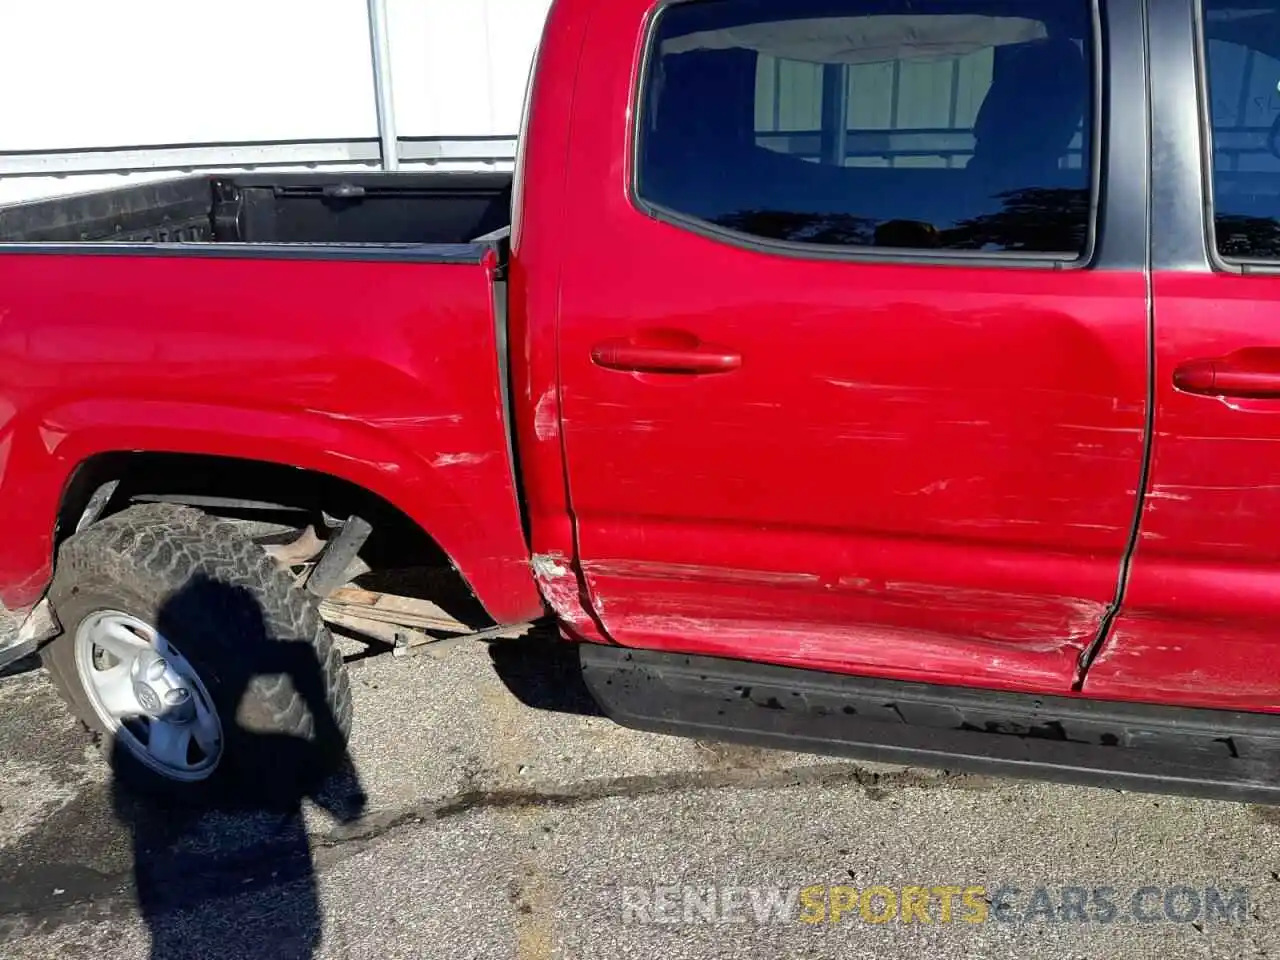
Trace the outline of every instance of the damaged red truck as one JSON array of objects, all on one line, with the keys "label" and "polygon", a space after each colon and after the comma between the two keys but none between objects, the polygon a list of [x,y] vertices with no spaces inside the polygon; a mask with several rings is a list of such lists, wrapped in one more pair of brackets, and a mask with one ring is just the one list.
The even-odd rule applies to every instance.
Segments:
[{"label": "damaged red truck", "polygon": [[919,764],[1274,801],[1280,779],[1280,167],[1280,126],[1265,106],[1280,81],[1280,3],[1251,0],[678,0],[556,0],[536,59],[515,175],[426,173],[205,175],[0,210],[0,599],[29,614],[7,657],[39,650],[80,718],[116,743],[115,763],[142,785],[198,793],[253,768],[240,726],[339,743],[351,724],[347,679],[325,623],[383,628],[391,642],[436,635],[426,600],[481,637],[550,612],[577,646],[586,682],[609,716],[642,728]]}]

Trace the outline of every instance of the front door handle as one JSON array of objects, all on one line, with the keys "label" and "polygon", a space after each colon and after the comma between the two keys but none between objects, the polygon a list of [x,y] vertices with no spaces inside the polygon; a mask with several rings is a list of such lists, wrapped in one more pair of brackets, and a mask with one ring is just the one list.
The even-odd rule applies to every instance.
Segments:
[{"label": "front door handle", "polygon": [[1203,395],[1249,398],[1280,398],[1280,347],[1258,347],[1241,350],[1222,358],[1194,360],[1177,367],[1173,375],[1174,385],[1184,392]]},{"label": "front door handle", "polygon": [[743,359],[739,353],[727,348],[704,343],[693,334],[682,331],[648,331],[629,338],[612,339],[595,345],[592,350],[592,363],[607,369],[633,372],[683,374],[719,374],[731,372],[741,367]]}]

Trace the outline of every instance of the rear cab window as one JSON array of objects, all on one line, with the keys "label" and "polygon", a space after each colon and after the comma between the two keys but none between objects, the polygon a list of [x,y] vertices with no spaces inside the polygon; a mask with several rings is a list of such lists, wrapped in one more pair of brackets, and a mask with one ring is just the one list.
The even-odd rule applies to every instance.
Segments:
[{"label": "rear cab window", "polygon": [[1049,255],[1068,260],[1086,259],[1091,243],[1095,163],[1095,15],[1086,0],[985,0],[923,3],[910,0],[682,0],[660,10],[651,31],[641,92],[635,190],[639,203],[655,215],[732,237],[816,248]]},{"label": "rear cab window", "polygon": [[1206,103],[1211,141],[1211,183],[1214,243],[1218,254],[1229,261],[1280,261],[1280,3],[1231,0],[1203,0],[1201,10]]}]

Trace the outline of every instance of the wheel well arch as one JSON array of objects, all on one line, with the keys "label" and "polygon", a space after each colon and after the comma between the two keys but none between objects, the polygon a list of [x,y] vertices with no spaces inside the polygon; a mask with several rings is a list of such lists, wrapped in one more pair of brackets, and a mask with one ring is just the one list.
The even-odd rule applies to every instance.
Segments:
[{"label": "wheel well arch", "polygon": [[312,526],[321,531],[327,520],[340,521],[357,514],[372,524],[373,531],[361,555],[371,569],[369,587],[374,590],[392,583],[387,591],[431,599],[461,621],[481,628],[492,623],[463,574],[431,534],[385,498],[345,479],[327,473],[261,460],[202,454],[136,451],[98,453],[77,465],[63,490],[55,524],[54,549],[81,528],[138,503],[157,500],[194,506],[220,518],[246,524],[247,534],[269,541]]}]

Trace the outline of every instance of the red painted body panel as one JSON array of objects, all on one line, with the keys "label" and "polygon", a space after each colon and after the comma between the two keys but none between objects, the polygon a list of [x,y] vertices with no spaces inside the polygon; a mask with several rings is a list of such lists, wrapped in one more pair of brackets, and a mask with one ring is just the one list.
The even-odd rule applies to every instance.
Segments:
[{"label": "red painted body panel", "polygon": [[[1146,382],[1146,287],[1144,274],[831,261],[757,252],[662,223],[635,210],[628,197],[630,128],[641,25],[650,0],[621,0],[595,10],[577,70],[567,171],[574,188],[558,226],[559,428],[577,537],[576,556],[595,614],[609,636],[622,644],[739,656],[831,670],[1019,689],[1066,691],[1114,596],[1134,514],[1143,453]],[[621,372],[592,361],[628,342],[671,349],[713,343],[729,372],[703,375]]]},{"label": "red painted body panel", "polygon": [[[1223,367],[1264,372],[1280,357],[1280,340],[1275,324],[1280,278],[1190,271],[1155,275],[1154,282],[1156,346],[1156,436],[1138,546],[1121,617],[1088,676],[1084,690],[1088,695],[1253,710],[1280,711],[1280,664],[1275,654],[1280,588],[1275,572],[1280,560],[1280,538],[1273,519],[1280,515],[1280,398],[1198,395],[1175,388],[1175,371],[1202,361],[1228,361]],[[1245,384],[1242,393],[1257,392]]]},{"label": "red painted body panel", "polygon": [[[1148,277],[1142,272],[877,262],[784,255],[716,240],[640,213],[629,198],[631,128],[643,23],[655,0],[556,0],[547,21],[521,139],[508,284],[513,425],[533,556],[524,539],[504,435],[488,272],[475,265],[137,256],[0,255],[0,582],[7,605],[32,603],[47,583],[58,500],[76,466],[98,453],[127,450],[190,452],[270,460],[334,474],[384,496],[435,536],[499,622],[532,618],[546,601],[576,638],[927,682],[1057,694],[1074,690],[1083,656],[1107,625],[1140,507],[1140,534],[1122,606],[1079,693],[1091,697],[1280,711],[1280,667],[1271,655],[1280,542],[1267,520],[1280,508],[1280,399],[1264,395],[1280,377],[1280,340],[1267,341],[1280,279],[1196,272],[1155,277],[1156,436],[1148,438]],[[1146,491],[1138,490],[1148,441],[1155,444]]]},{"label": "red painted body panel", "polygon": [[480,265],[101,255],[72,257],[36,253],[0,256],[0,525],[0,580],[5,604],[20,608],[38,599],[49,577],[54,526],[62,491],[77,465],[99,453],[136,450],[223,455],[296,465],[341,477],[382,496],[423,526],[448,551],[494,619],[513,623],[537,615],[542,606],[530,573],[504,436],[489,278]]},{"label": "red painted body panel", "polygon": [[583,599],[564,467],[557,350],[559,294],[562,272],[574,268],[565,261],[564,230],[570,201],[566,167],[577,80],[577,68],[588,21],[599,5],[559,1],[552,5],[544,29],[531,82],[520,143],[513,201],[512,253],[509,274],[509,315],[515,431],[538,585],[565,628],[580,640],[605,641]]}]

